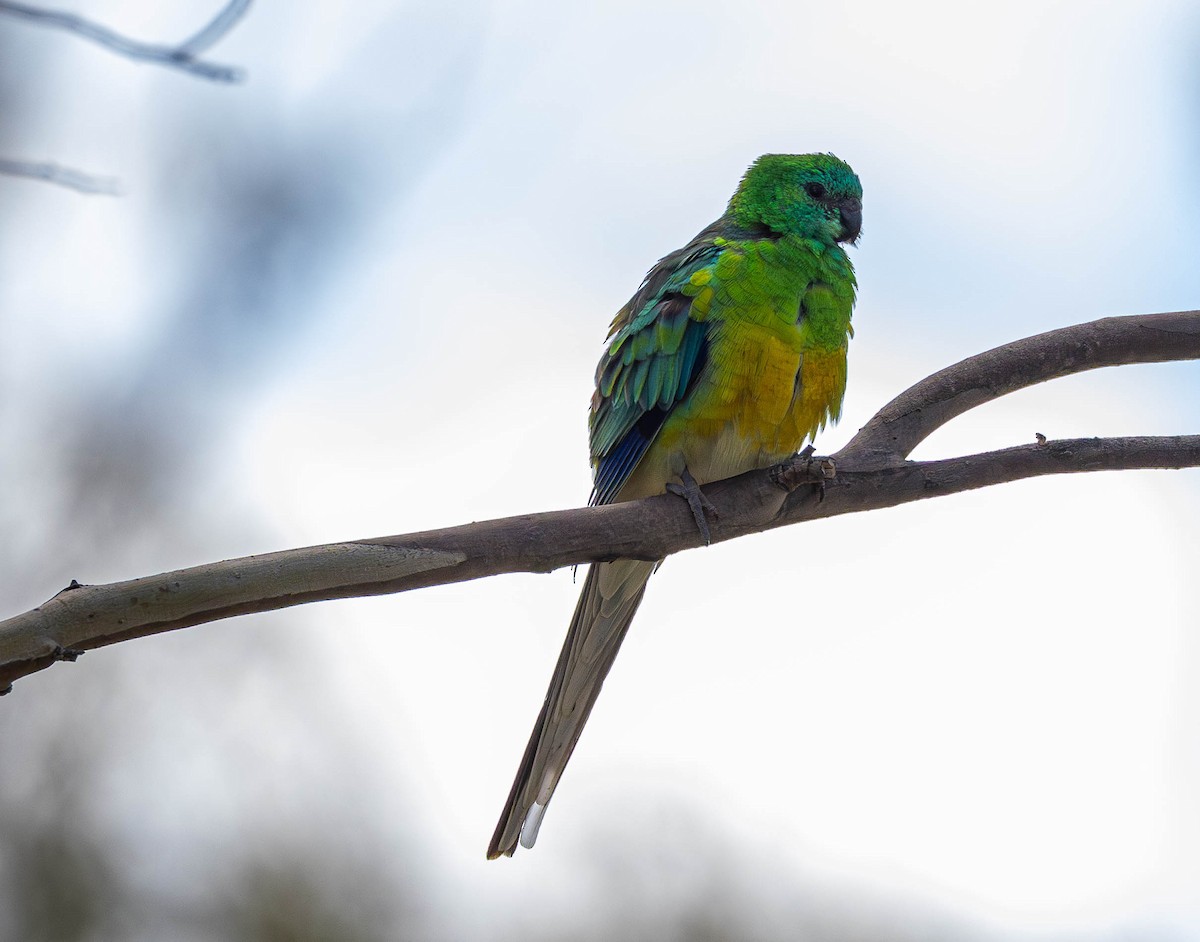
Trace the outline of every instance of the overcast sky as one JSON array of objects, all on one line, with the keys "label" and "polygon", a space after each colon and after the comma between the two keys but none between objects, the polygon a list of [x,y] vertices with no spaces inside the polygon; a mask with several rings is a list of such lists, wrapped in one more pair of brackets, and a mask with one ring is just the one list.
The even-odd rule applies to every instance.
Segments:
[{"label": "overcast sky", "polygon": [[[1200,306],[1200,19],[1189,2],[977,4],[626,2],[580,5],[530,2],[258,4],[209,57],[246,68],[246,84],[227,88],[119,59],[74,39],[22,26],[8,69],[41,68],[42,86],[19,127],[0,134],[5,156],[54,160],[122,180],[119,200],[1,179],[3,371],[10,402],[49,402],[121,373],[125,359],[190,343],[164,312],[182,297],[229,320],[229,345],[194,355],[185,402],[229,399],[207,436],[193,512],[232,522],[203,552],[228,556],[583,504],[589,489],[585,411],[608,322],[651,265],[719,215],[745,167],[758,153],[831,151],[851,163],[864,183],[864,240],[852,253],[860,284],[844,421],[816,443],[832,453],[891,396],[934,370],[1003,341],[1097,317]],[[485,912],[564,906],[604,890],[576,867],[600,835],[643,864],[687,831],[776,879],[912,901],[997,931],[1200,938],[1200,637],[1197,579],[1200,473],[1188,470],[1049,478],[764,534],[671,558],[654,580],[532,851],[490,864],[482,856],[540,704],[579,588],[570,574],[515,576],[248,620],[248,630],[303,634],[309,666],[349,738],[367,745],[379,790],[404,789],[431,852]],[[1064,436],[1190,433],[1200,428],[1196,365],[1122,368],[1058,381],[971,412],[932,436],[915,457],[945,456]],[[252,291],[222,295],[224,272],[253,249],[206,237],[205,220],[228,205],[254,215],[222,182],[250,164],[268,181],[287,163],[286,210],[323,240],[294,239],[255,263]],[[212,4],[112,0],[72,6],[138,37],[181,38],[210,15]],[[97,555],[82,582],[126,578],[207,560],[196,546],[136,545]],[[36,574],[15,605],[34,605],[64,583],[58,571]],[[34,543],[42,498],[3,514]],[[5,447],[40,432],[14,404]],[[211,651],[233,641],[231,628],[194,629]],[[216,261],[182,289],[180,273],[203,251]],[[225,821],[217,799],[195,811],[201,828]],[[170,652],[173,637],[133,643]],[[174,365],[153,381],[170,389]]]}]

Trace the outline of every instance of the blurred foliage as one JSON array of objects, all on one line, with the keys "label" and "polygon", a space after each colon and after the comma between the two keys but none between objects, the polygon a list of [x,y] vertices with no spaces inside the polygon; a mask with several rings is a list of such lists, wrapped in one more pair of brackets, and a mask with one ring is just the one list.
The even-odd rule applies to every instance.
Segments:
[{"label": "blurred foliage", "polygon": [[[344,837],[362,830],[365,811],[351,789],[321,792],[305,845],[273,839],[294,809],[263,808],[257,793],[282,787],[269,759],[237,754],[225,721],[212,722],[210,749],[229,750],[222,801],[257,826],[205,840],[207,808],[186,806],[170,766],[204,750],[173,722],[172,710],[204,709],[220,667],[201,646],[183,641],[193,660],[157,677],[152,652],[134,649],[127,658],[92,654],[84,670],[39,678],[0,703],[0,938],[50,942],[101,939],[375,940],[413,938],[406,893],[398,891],[385,863]],[[320,289],[321,259],[335,255],[342,228],[359,208],[332,138],[310,142],[261,123],[207,161],[190,159],[194,139],[163,142],[159,160],[171,168],[159,219],[146,221],[151,230],[168,234],[180,263],[148,337],[122,361],[85,384],[59,384],[52,399],[30,390],[11,390],[0,418],[57,431],[27,446],[39,452],[23,467],[5,467],[4,516],[23,522],[27,539],[0,542],[1,600],[9,609],[23,604],[27,581],[43,584],[47,573],[119,564],[124,546],[203,547],[219,538],[213,518],[185,498],[203,471],[215,438],[314,309],[303,300]],[[301,726],[313,749],[339,754],[335,731],[302,711],[317,702],[289,696],[288,660],[281,657],[273,684],[281,728]],[[0,102],[8,119],[26,115],[34,87],[30,76],[0,67]],[[22,518],[26,496],[34,486],[54,497],[49,514]],[[161,826],[159,803],[173,804],[165,817],[197,816],[182,833]],[[234,678],[221,693],[235,699],[245,681]],[[244,655],[246,641],[228,639]],[[5,32],[0,43],[21,42]]]}]

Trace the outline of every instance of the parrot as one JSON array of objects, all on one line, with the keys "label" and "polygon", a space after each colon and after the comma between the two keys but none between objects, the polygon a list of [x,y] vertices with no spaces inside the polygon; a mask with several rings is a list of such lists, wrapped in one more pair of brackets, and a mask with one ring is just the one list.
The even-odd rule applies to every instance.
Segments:
[{"label": "parrot", "polygon": [[[706,543],[711,539],[706,514],[714,512],[699,486],[772,465],[791,456],[840,415],[847,379],[847,353],[858,282],[844,246],[859,244],[863,187],[850,166],[831,154],[763,154],[748,167],[722,216],[683,247],[659,260],[611,323],[588,418],[593,484],[590,505],[638,500],[668,490],[687,498]],[[658,561],[619,559],[590,566],[542,707],[486,855],[494,859],[534,845],[546,809],[581,734]]]}]

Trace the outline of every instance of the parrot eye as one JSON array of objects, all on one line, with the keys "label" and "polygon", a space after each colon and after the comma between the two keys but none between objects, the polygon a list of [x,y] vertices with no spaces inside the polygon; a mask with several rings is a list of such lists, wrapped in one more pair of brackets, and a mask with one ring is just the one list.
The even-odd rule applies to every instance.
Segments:
[{"label": "parrot eye", "polygon": [[818,200],[823,198],[828,194],[825,186],[818,182],[810,182],[805,185],[805,189],[808,195],[813,198]]}]

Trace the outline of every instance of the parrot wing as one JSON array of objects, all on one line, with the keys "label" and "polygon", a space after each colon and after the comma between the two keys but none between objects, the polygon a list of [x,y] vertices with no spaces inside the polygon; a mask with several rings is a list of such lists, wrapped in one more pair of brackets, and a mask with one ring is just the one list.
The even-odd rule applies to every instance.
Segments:
[{"label": "parrot wing", "polygon": [[594,488],[589,502],[594,505],[612,503],[647,450],[673,408],[688,395],[707,362],[709,324],[705,322],[712,293],[713,270],[724,248],[715,240],[715,226],[702,233],[685,248],[663,258],[648,274],[638,291],[613,320],[608,348],[598,367],[589,425],[591,453],[594,467]]}]

